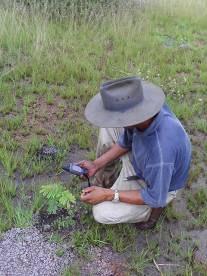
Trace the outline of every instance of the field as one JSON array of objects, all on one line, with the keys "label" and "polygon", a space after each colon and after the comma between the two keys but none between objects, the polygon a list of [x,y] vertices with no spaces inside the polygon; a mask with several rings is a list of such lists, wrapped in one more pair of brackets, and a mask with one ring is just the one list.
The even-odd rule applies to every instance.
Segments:
[{"label": "field", "polygon": [[[116,275],[207,275],[206,268],[194,260],[194,252],[197,247],[201,250],[207,239],[206,229],[207,223],[207,75],[207,4],[205,0],[177,0],[163,1],[150,1],[107,4],[79,4],[78,8],[71,0],[70,6],[61,5],[53,7],[41,1],[34,4],[23,4],[19,1],[2,1],[0,5],[0,182],[0,234],[12,228],[25,228],[35,224],[43,233],[46,239],[54,241],[60,248],[57,252],[58,257],[64,257],[64,251],[73,248],[76,258],[72,265],[65,268],[63,275],[97,275],[98,260],[111,256],[104,266]],[[167,97],[167,102],[176,115],[182,122],[190,136],[193,147],[193,157],[189,179],[185,189],[178,195],[178,199],[168,208],[165,215],[153,231],[139,232],[131,225],[102,226],[93,221],[90,207],[80,203],[81,181],[62,171],[61,167],[69,161],[94,158],[98,130],[84,120],[84,108],[91,97],[97,93],[102,81],[130,75],[137,75],[162,87]],[[41,186],[57,183],[57,187],[65,187],[75,196],[76,202],[70,205],[68,213],[62,208],[52,209],[53,215],[45,207],[50,200],[49,196],[40,192]],[[42,145],[53,146],[58,150],[53,157],[42,157]],[[53,199],[63,193],[61,188],[52,194]]]}]

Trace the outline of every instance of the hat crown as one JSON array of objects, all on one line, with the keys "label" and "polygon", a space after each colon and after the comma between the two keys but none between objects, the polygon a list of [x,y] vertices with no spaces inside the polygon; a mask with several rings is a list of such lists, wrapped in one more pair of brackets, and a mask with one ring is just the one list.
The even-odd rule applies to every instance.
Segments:
[{"label": "hat crown", "polygon": [[107,110],[120,111],[124,111],[142,102],[143,98],[143,90],[142,86],[141,79],[137,77],[126,77],[128,78],[124,78],[116,80],[108,81],[102,84],[100,88],[100,91],[104,107]]}]

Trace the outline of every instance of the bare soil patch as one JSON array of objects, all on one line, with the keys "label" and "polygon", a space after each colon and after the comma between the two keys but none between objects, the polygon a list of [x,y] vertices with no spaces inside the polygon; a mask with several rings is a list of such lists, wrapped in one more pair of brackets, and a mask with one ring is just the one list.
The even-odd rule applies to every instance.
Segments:
[{"label": "bare soil patch", "polygon": [[[14,132],[14,136],[16,140],[22,143],[30,140],[32,135],[38,135],[42,136],[58,134],[60,127],[62,123],[67,121],[69,122],[73,120],[77,119],[78,116],[74,110],[67,105],[66,101],[61,98],[61,97],[57,95],[53,97],[52,103],[48,103],[45,97],[41,96],[37,96],[34,102],[29,105],[29,110],[28,110],[24,124],[18,130]],[[27,131],[25,131],[25,126],[27,126]]]}]

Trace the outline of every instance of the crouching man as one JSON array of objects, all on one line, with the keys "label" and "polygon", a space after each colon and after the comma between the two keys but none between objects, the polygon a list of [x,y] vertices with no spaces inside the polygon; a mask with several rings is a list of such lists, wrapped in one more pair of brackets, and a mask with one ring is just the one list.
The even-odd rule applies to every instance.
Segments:
[{"label": "crouching man", "polygon": [[93,205],[93,214],[96,221],[106,224],[127,223],[136,223],[138,228],[144,230],[154,227],[165,206],[175,198],[178,190],[184,187],[189,171],[191,156],[191,146],[189,138],[180,122],[165,103],[165,96],[161,88],[151,83],[143,81],[137,77],[129,77],[107,82],[101,85],[99,93],[91,99],[86,108],[85,113],[86,119],[96,126],[100,127],[99,139],[97,149],[97,158],[93,162],[84,160],[79,162],[80,166],[88,169],[88,177],[94,176],[94,186],[84,189],[81,198],[82,201]]}]

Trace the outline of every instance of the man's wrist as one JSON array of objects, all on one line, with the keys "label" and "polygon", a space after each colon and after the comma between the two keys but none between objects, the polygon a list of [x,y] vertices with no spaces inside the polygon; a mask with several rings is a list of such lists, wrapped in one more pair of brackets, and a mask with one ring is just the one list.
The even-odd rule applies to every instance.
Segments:
[{"label": "man's wrist", "polygon": [[98,172],[99,168],[100,170],[102,166],[101,165],[98,159],[97,159],[93,161],[94,166],[95,166]]},{"label": "man's wrist", "polygon": [[106,189],[106,200],[108,201],[112,201],[114,198],[115,191],[111,189]]}]

